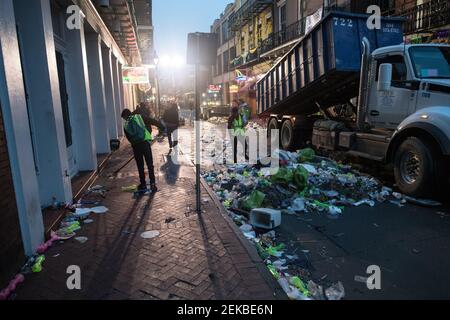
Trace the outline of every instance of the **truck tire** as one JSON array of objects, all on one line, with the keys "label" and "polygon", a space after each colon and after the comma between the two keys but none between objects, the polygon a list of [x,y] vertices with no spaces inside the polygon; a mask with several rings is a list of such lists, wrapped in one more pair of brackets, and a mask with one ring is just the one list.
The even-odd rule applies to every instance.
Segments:
[{"label": "truck tire", "polygon": [[296,135],[293,125],[291,120],[285,120],[282,125],[280,135],[280,139],[281,147],[285,150],[291,151],[295,150],[296,146],[297,146]]},{"label": "truck tire", "polygon": [[439,172],[440,154],[426,144],[420,139],[416,137],[409,137],[402,143],[396,152],[394,160],[394,174],[396,182],[402,193],[412,196],[421,197],[432,195],[438,188],[439,182],[437,175]]},{"label": "truck tire", "polygon": [[267,134],[270,139],[271,134],[271,130],[275,130],[279,129],[278,124],[278,120],[275,118],[270,118],[269,122],[268,120],[267,130]]}]

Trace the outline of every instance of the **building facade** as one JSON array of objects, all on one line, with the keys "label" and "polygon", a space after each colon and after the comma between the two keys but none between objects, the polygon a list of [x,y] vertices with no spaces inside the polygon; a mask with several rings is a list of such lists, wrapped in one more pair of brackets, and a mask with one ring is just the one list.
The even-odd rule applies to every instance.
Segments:
[{"label": "building facade", "polygon": [[[127,66],[140,65],[148,53],[140,48],[152,46],[151,11],[151,1],[145,0],[132,1],[48,0],[1,0],[0,5],[0,165],[1,188],[0,201],[2,208],[0,219],[0,288],[23,261],[24,257],[33,255],[38,245],[44,241],[45,221],[42,210],[57,202],[72,203],[75,192],[72,183],[80,172],[96,172],[101,156],[111,152],[110,142],[123,136],[123,128],[120,116],[122,108],[135,106],[139,98],[139,89],[134,85],[122,85],[122,69]],[[134,5],[148,9],[135,12]]]},{"label": "building facade", "polygon": [[[256,114],[255,84],[261,76],[271,68],[307,31],[308,22],[316,21],[331,10],[336,10],[357,13],[366,13],[369,6],[376,5],[380,7],[382,16],[400,16],[405,18],[404,28],[405,42],[413,42],[417,43],[430,42],[450,43],[450,4],[448,0],[237,0],[232,4],[228,5],[224,13],[213,24],[211,31],[219,35],[220,42],[218,52],[217,66],[213,70],[213,85],[222,85],[222,99],[225,104],[236,98],[245,100]],[[227,25],[230,31],[224,30]]]}]

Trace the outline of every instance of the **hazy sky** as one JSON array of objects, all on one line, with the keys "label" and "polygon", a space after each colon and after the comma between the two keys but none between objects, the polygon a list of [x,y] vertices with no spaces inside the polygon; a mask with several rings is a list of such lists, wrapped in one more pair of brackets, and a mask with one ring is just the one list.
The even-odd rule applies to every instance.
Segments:
[{"label": "hazy sky", "polygon": [[225,8],[228,3],[235,2],[232,0],[153,0],[153,13],[154,35],[155,46],[157,53],[160,57],[167,55],[180,55],[185,61],[187,42],[187,34],[193,32],[210,32],[210,27],[216,18],[218,18]]}]

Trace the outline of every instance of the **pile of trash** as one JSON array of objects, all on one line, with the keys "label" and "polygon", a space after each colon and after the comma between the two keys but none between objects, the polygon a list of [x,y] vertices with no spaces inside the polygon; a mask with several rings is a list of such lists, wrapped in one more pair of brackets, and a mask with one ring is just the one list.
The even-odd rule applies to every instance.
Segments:
[{"label": "pile of trash", "polygon": [[340,216],[344,211],[345,207],[366,205],[373,206],[378,202],[388,201],[399,206],[403,205],[406,201],[404,196],[381,184],[378,180],[354,170],[348,165],[341,164],[327,158],[317,156],[312,149],[304,149],[297,152],[290,152],[282,150],[277,150],[280,161],[280,168],[272,168],[256,165],[237,164],[224,167],[220,170],[205,172],[203,177],[216,193],[226,208],[234,208],[249,211],[255,208],[271,208],[278,209],[291,214],[311,212],[323,213],[333,216]]},{"label": "pile of trash", "polygon": [[315,154],[314,150],[308,148],[294,152],[275,150],[279,160],[280,168],[272,168],[262,165],[237,164],[225,166],[218,170],[204,172],[203,177],[219,198],[234,221],[240,228],[246,238],[254,243],[258,252],[267,265],[268,269],[289,297],[296,300],[338,300],[344,298],[346,292],[341,282],[333,283],[324,290],[324,286],[318,284],[311,279],[305,269],[294,267],[299,258],[296,254],[289,254],[284,243],[277,243],[275,230],[261,234],[261,229],[252,224],[249,218],[255,209],[266,208],[278,210],[286,214],[301,215],[308,214],[325,214],[333,219],[343,214],[346,207],[366,205],[371,207],[380,202],[388,201],[402,207],[408,198],[383,185],[376,179],[352,169],[352,167]]},{"label": "pile of trash", "polygon": [[290,299],[295,300],[339,300],[345,297],[345,291],[341,281],[333,284],[324,290],[323,286],[318,284],[312,280],[308,272],[296,266],[299,260],[299,255],[289,253],[284,243],[276,243],[276,234],[274,230],[258,235],[246,217],[228,211],[228,213],[247,239],[253,242],[259,255],[264,261],[269,271]]},{"label": "pile of trash", "polygon": [[[89,218],[92,213],[101,214],[108,212],[108,208],[101,206],[102,199],[105,198],[107,190],[103,187],[98,185],[88,189],[77,203],[73,204],[58,203],[54,200],[52,205],[52,209],[62,209],[67,212],[66,216],[61,222],[59,228],[55,231],[51,231],[50,239],[44,243],[38,246],[34,255],[30,257],[20,271],[10,282],[7,287],[0,291],[0,300],[12,299],[14,293],[18,285],[24,282],[26,274],[39,273],[43,270],[43,265],[46,259],[45,253],[58,241],[62,243],[66,240],[73,238],[80,243],[85,243],[89,239],[86,237],[76,237],[76,231],[81,229],[82,224],[89,224],[95,220]],[[87,208],[88,204],[92,207]]]}]

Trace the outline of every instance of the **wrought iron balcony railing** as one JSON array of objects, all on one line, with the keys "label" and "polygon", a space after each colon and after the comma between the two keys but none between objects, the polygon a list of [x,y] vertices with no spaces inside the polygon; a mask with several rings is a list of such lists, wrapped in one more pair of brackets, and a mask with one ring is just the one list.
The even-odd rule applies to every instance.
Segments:
[{"label": "wrought iron balcony railing", "polygon": [[404,33],[409,34],[416,33],[422,31],[427,31],[446,25],[450,24],[450,2],[447,0],[431,0],[427,2],[416,6],[412,8],[399,13],[397,15],[405,17],[406,21],[404,25]]},{"label": "wrought iron balcony railing", "polygon": [[272,34],[265,40],[261,41],[260,45],[258,49],[259,54],[265,53],[273,49],[281,46],[289,42],[299,38],[304,35],[305,31],[305,19],[302,19],[288,26],[284,29]]},{"label": "wrought iron balcony railing", "polygon": [[238,31],[256,15],[260,13],[265,10],[268,6],[272,5],[273,1],[271,0],[246,0],[248,1],[244,4],[235,12],[229,17],[229,26],[230,30],[234,32]]}]

